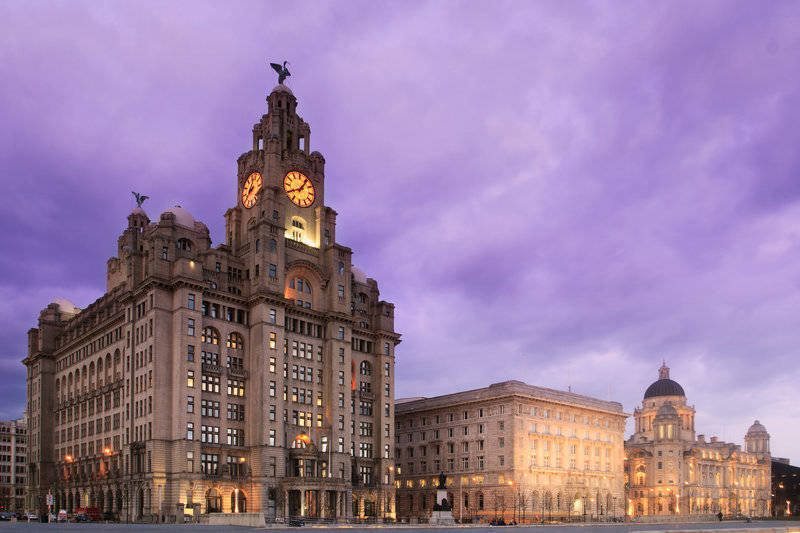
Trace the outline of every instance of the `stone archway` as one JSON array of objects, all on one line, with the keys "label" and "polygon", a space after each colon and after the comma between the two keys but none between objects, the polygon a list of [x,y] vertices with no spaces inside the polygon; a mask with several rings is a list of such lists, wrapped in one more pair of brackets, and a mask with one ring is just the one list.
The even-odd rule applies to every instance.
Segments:
[{"label": "stone archway", "polygon": [[220,493],[218,489],[211,487],[206,493],[206,513],[218,512],[222,512],[222,498]]}]

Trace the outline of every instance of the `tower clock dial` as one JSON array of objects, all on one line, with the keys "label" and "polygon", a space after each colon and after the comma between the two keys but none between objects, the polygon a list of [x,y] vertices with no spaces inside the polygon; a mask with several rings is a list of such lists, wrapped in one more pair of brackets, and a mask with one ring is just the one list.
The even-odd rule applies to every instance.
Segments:
[{"label": "tower clock dial", "polygon": [[313,204],[315,197],[315,190],[313,185],[309,178],[300,172],[296,171],[292,171],[287,173],[284,179],[284,189],[289,199],[295,204],[300,207],[308,207]]},{"label": "tower clock dial", "polygon": [[258,198],[259,193],[262,187],[263,181],[261,174],[257,172],[253,172],[248,177],[243,185],[241,198],[243,206],[248,209],[254,206]]}]

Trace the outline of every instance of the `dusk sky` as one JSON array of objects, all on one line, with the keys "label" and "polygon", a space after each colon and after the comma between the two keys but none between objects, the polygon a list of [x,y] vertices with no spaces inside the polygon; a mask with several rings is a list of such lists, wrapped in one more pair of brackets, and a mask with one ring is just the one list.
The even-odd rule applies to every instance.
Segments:
[{"label": "dusk sky", "polygon": [[39,310],[57,298],[68,298],[82,308],[104,294],[106,263],[134,205],[132,189],[152,197],[144,206],[151,219],[178,203],[208,225],[215,245],[224,239],[224,211],[236,204],[236,158],[250,147],[252,126],[266,110],[265,98],[277,80],[267,61],[288,60],[299,112],[312,128],[311,147],[326,157],[326,202],[338,212],[337,240],[354,250],[354,263],[379,282],[382,298],[396,303],[396,328],[404,337],[397,350],[396,396],[430,396],[511,379],[618,401],[632,414],[664,358],[697,410],[696,431],[741,444],[748,426],[758,418],[772,435],[772,453],[800,462],[800,368],[800,2],[336,2],[11,2],[0,2],[0,177],[3,189],[0,216],[0,418],[20,417],[24,409],[26,330],[36,325]]}]

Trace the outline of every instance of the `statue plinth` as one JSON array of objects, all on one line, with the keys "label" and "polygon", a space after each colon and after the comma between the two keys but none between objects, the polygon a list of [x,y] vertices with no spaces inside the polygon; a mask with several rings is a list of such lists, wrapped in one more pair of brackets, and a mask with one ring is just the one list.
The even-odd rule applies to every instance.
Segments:
[{"label": "statue plinth", "polygon": [[452,505],[447,498],[447,491],[443,488],[437,489],[436,503],[429,521],[429,524],[434,525],[454,525],[455,521],[452,514]]}]

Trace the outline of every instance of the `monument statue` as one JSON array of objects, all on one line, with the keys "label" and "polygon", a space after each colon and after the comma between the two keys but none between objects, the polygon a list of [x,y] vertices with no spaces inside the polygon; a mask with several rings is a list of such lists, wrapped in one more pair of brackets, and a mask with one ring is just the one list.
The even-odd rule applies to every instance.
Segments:
[{"label": "monument statue", "polygon": [[135,198],[137,205],[140,209],[142,205],[148,198],[149,200],[149,196],[143,195],[137,192],[133,191],[132,190],[132,194],[136,197]]},{"label": "monument statue", "polygon": [[283,84],[284,80],[291,75],[286,66],[288,62],[284,60],[283,65],[276,63],[270,63],[271,67],[277,72],[279,77],[278,82],[279,84]]},{"label": "monument statue", "polygon": [[445,489],[446,487],[446,475],[442,472],[440,472],[438,479],[438,489]]}]

